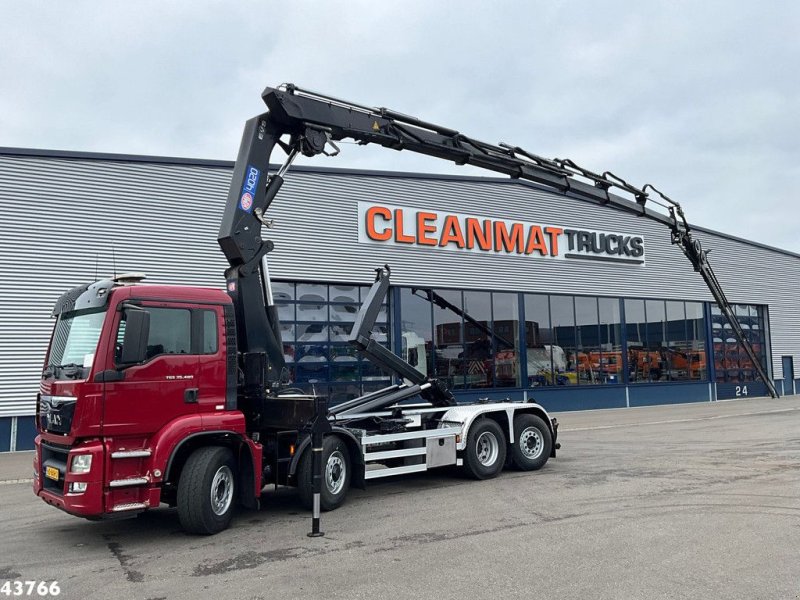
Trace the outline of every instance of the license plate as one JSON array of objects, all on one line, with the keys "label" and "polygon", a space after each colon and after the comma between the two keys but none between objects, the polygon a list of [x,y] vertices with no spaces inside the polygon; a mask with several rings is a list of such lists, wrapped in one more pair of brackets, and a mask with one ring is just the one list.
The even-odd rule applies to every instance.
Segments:
[{"label": "license plate", "polygon": [[58,482],[60,475],[60,473],[58,468],[47,466],[45,472],[45,476]]}]

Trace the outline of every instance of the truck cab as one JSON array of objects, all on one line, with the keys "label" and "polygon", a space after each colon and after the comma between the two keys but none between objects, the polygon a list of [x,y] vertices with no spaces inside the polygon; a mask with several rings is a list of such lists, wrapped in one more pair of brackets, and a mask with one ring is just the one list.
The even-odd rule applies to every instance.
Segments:
[{"label": "truck cab", "polygon": [[174,503],[176,475],[181,459],[180,446],[193,438],[213,436],[230,440],[244,439],[244,416],[236,409],[236,344],[230,297],[221,290],[163,285],[141,285],[125,277],[97,282],[70,290],[59,299],[53,312],[56,321],[42,375],[38,400],[34,468],[34,492],[47,502],[73,514],[88,517],[128,514],[167,502]]}]

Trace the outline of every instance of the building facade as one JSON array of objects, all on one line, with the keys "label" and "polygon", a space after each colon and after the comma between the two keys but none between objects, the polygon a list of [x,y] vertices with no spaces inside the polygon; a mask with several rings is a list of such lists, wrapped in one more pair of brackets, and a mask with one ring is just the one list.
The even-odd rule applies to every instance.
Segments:
[{"label": "building facade", "polygon": [[[387,385],[391,377],[357,356],[345,340],[377,267],[390,264],[393,285],[376,329],[381,341],[418,367],[447,381],[459,399],[534,397],[550,410],[617,408],[663,403],[709,401],[766,393],[702,281],[661,224],[516,180],[296,167],[270,210],[276,225],[263,234],[276,243],[269,259],[283,330],[284,352],[293,385],[338,401]],[[232,170],[232,162],[8,149],[0,149],[0,215],[4,224],[0,270],[0,452],[32,448],[38,382],[53,322],[49,315],[56,298],[67,289],[115,272],[144,271],[148,282],[222,287],[225,262],[215,240]],[[702,229],[696,231],[746,332],[781,393],[795,393],[794,361],[800,356],[800,255]]]}]

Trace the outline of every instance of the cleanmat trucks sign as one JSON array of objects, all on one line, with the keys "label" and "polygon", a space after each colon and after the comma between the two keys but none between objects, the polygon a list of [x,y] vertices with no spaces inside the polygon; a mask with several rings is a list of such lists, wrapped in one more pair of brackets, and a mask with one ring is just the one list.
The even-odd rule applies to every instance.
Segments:
[{"label": "cleanmat trucks sign", "polygon": [[359,242],[367,244],[383,244],[429,248],[433,251],[437,250],[523,255],[546,259],[598,261],[640,266],[645,264],[645,246],[643,236],[629,233],[602,231],[445,212],[359,201],[358,206],[359,230]]}]

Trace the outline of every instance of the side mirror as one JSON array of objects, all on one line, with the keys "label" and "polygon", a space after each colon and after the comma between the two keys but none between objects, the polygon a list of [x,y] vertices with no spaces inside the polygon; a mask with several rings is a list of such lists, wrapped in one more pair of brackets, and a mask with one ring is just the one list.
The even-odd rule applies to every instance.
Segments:
[{"label": "side mirror", "polygon": [[122,365],[127,366],[145,361],[147,357],[147,342],[149,334],[150,320],[150,313],[146,310],[130,308],[126,310],[125,318],[126,322],[120,361]]}]

